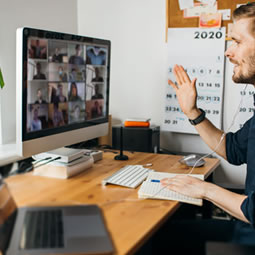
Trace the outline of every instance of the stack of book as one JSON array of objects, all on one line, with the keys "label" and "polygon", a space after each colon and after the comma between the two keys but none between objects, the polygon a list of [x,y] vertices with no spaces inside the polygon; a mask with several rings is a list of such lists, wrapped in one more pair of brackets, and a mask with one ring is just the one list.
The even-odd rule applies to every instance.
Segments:
[{"label": "stack of book", "polygon": [[55,178],[66,179],[70,177],[80,173],[84,171],[92,166],[94,162],[93,155],[86,156],[84,150],[80,149],[61,148],[61,149],[56,150],[45,153],[41,153],[32,157],[36,160],[34,163],[34,169],[33,174],[38,176],[42,176]]},{"label": "stack of book", "polygon": [[126,119],[124,123],[124,126],[127,127],[150,127],[150,119],[134,118],[130,119]]}]

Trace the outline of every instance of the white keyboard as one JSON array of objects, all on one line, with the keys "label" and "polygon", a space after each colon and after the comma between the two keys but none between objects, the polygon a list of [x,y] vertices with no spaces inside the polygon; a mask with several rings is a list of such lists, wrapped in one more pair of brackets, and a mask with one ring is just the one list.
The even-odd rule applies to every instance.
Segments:
[{"label": "white keyboard", "polygon": [[120,169],[112,175],[102,181],[103,186],[104,185],[109,184],[113,184],[131,188],[135,188],[145,180],[150,172],[154,171],[154,170],[146,168],[145,168],[141,165],[128,165]]}]

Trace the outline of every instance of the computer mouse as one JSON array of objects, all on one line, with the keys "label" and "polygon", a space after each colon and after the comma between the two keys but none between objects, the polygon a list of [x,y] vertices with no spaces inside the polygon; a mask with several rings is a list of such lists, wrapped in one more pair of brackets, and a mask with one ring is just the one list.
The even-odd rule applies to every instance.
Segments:
[{"label": "computer mouse", "polygon": [[193,167],[195,164],[195,167],[200,167],[204,165],[205,164],[205,160],[201,158],[203,157],[195,154],[190,154],[186,156],[185,156],[179,160],[179,162],[186,165],[190,167]]}]

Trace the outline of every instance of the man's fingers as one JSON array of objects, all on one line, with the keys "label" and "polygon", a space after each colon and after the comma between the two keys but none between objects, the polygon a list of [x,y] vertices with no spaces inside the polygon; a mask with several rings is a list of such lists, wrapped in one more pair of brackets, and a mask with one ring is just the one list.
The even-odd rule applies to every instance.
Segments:
[{"label": "man's fingers", "polygon": [[178,65],[175,65],[174,69],[176,73],[178,76],[179,82],[180,80],[181,85],[186,82],[185,77],[184,78],[185,71],[183,67]]},{"label": "man's fingers", "polygon": [[168,178],[164,178],[160,180],[161,183],[165,183],[170,179]]},{"label": "man's fingers", "polygon": [[189,84],[191,83],[191,81],[189,77],[189,76],[185,70],[183,66],[175,65],[173,69],[174,74],[178,83],[178,85]]},{"label": "man's fingers", "polygon": [[172,184],[176,183],[175,184],[179,183],[180,184],[185,185],[185,183],[186,183],[188,179],[187,180],[187,176],[181,175],[176,175],[176,176],[169,178],[165,178],[161,179],[161,183],[164,185]]},{"label": "man's fingers", "polygon": [[175,65],[173,69],[174,74],[176,78],[178,85],[182,85],[183,81],[182,80],[179,72],[179,68],[178,65]]},{"label": "man's fingers", "polygon": [[180,73],[184,82],[186,82],[190,83],[191,82],[189,77],[183,67],[184,66],[180,66]]},{"label": "man's fingers", "polygon": [[197,78],[194,78],[191,83],[193,87],[196,87],[196,84]]},{"label": "man's fingers", "polygon": [[173,87],[173,88],[176,92],[178,90],[178,86],[169,79],[168,80],[168,84]]}]

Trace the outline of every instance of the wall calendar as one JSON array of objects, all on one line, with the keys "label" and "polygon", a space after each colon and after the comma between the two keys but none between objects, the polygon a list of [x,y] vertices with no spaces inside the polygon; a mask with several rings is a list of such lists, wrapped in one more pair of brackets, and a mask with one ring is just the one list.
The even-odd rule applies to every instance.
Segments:
[{"label": "wall calendar", "polygon": [[[207,117],[216,127],[221,128],[222,124],[223,87],[224,83],[224,62],[225,40],[225,27],[218,29],[180,28],[172,28],[168,29],[168,78],[175,82],[176,82],[173,72],[173,68],[175,64],[182,65],[190,77],[190,79],[197,78],[196,85],[198,94],[197,101],[198,108],[203,108]],[[166,83],[164,118],[162,128],[163,130],[168,131],[185,133],[198,134],[194,127],[190,124],[187,118],[181,110],[178,103],[175,93],[171,86]]]}]

